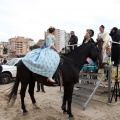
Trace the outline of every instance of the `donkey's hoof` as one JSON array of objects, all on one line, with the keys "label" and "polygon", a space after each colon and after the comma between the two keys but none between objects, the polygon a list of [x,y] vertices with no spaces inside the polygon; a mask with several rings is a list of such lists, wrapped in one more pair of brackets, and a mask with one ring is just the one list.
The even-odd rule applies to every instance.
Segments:
[{"label": "donkey's hoof", "polygon": [[29,112],[25,109],[24,111],[23,109],[23,115],[27,115],[28,113]]},{"label": "donkey's hoof", "polygon": [[33,103],[33,108],[36,109],[40,109],[40,107],[35,103],[34,105]]}]

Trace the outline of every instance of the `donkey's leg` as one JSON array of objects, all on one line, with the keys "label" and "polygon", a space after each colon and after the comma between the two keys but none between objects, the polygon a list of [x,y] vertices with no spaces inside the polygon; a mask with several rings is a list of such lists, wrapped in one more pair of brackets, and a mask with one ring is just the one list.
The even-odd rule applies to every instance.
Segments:
[{"label": "donkey's leg", "polygon": [[25,94],[28,83],[29,82],[24,83],[24,85],[21,81],[21,89],[20,93],[21,97],[21,107],[23,111],[23,114],[26,114],[27,112],[24,101]]},{"label": "donkey's leg", "polygon": [[68,92],[67,96],[67,100],[68,104],[67,108],[67,112],[69,115],[69,117],[73,117],[71,109],[72,97],[73,92],[74,84],[70,84],[72,85],[67,86],[67,94]]},{"label": "donkey's leg", "polygon": [[64,93],[63,100],[62,107],[61,107],[63,111],[63,113],[67,112],[66,109],[66,103],[67,99],[66,96],[67,98],[66,91],[66,87],[64,87]]}]

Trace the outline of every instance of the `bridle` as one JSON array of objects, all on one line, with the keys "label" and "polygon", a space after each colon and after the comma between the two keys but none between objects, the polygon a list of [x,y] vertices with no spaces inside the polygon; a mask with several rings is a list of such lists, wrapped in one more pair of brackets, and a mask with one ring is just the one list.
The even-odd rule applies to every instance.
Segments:
[{"label": "bridle", "polygon": [[81,67],[84,65],[80,65],[84,63],[81,62],[81,64],[79,64],[76,62],[75,62],[72,60],[63,55],[60,55],[60,56],[69,61]]}]

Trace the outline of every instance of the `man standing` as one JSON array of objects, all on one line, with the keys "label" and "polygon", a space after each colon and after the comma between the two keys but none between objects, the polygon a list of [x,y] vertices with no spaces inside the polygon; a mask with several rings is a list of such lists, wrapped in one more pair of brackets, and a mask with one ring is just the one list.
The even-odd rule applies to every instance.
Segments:
[{"label": "man standing", "polygon": [[3,69],[1,65],[0,66],[0,74],[1,74]]},{"label": "man standing", "polygon": [[[117,27],[113,27],[110,33],[110,35],[112,38],[113,42],[120,42],[120,31]],[[118,44],[114,43],[112,43],[112,46],[120,46]]]},{"label": "man standing", "polygon": [[45,92],[44,87],[45,86],[37,81],[37,91],[35,92],[39,92],[40,90],[41,87],[42,92],[46,93]]},{"label": "man standing", "polygon": [[[114,65],[116,65],[120,64],[120,45],[116,43],[112,43],[111,54],[112,61],[114,61]],[[120,31],[117,27],[113,27],[110,33],[110,34],[112,37],[112,41],[114,42],[118,42],[119,44],[120,40]]]},{"label": "man standing", "polygon": [[75,45],[73,46],[75,47],[71,46],[70,47],[70,51],[74,50],[72,49],[75,48],[73,49],[78,48],[76,47],[78,46],[73,44],[77,44],[78,42],[78,38],[75,34],[74,31],[72,31],[70,32],[71,36],[68,44],[71,45]]},{"label": "man standing", "polygon": [[5,57],[2,64],[6,64],[7,62],[7,61]]}]

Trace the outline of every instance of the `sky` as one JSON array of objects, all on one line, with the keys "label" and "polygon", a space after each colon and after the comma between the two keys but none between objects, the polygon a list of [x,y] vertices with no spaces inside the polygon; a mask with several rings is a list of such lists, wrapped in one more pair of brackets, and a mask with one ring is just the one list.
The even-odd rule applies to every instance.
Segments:
[{"label": "sky", "polygon": [[0,41],[8,41],[9,38],[17,36],[22,36],[34,39],[35,43],[36,42],[40,39],[44,39],[44,31],[46,31],[50,26],[54,26],[54,27],[59,29],[64,30],[69,33],[69,32],[73,30],[78,37],[79,39],[79,43],[81,43],[86,32],[86,29],[93,29],[95,33],[94,37],[93,37],[95,40],[99,31],[99,26],[103,24],[105,27],[105,31],[109,33],[112,27],[116,27],[115,26],[119,28],[120,24],[120,17],[119,13],[120,5],[120,0],[0,0]]}]

